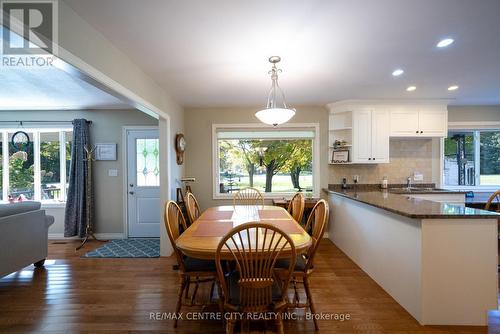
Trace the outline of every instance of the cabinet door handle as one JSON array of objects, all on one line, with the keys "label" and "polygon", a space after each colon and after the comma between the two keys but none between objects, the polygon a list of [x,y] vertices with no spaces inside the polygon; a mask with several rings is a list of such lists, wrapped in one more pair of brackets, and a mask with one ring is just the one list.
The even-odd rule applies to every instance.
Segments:
[{"label": "cabinet door handle", "polygon": [[423,134],[423,131],[420,131],[421,134]]},{"label": "cabinet door handle", "polygon": [[371,158],[374,160],[375,160],[375,158]]},{"label": "cabinet door handle", "polygon": [[418,134],[419,132],[417,129],[416,133]]},{"label": "cabinet door handle", "polygon": [[368,160],[371,160],[371,158],[368,158]]}]

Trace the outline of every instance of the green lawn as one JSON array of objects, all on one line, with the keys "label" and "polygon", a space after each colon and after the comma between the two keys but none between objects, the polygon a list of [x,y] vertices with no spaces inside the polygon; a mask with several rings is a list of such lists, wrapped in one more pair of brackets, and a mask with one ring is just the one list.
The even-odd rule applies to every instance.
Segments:
[{"label": "green lawn", "polygon": [[[272,192],[294,192],[298,189],[294,189],[292,185],[291,179],[289,175],[274,175],[272,185]],[[254,175],[254,187],[260,190],[264,191],[265,187],[265,182],[266,178],[264,174]],[[301,175],[299,179],[300,184],[301,188],[312,189],[312,175]],[[249,180],[248,176],[244,176],[240,178],[236,177],[233,181],[235,182],[234,188],[243,188],[249,186]],[[221,182],[226,184],[227,182],[225,178],[221,178]]]},{"label": "green lawn", "polygon": [[480,185],[500,185],[500,175],[480,175]]}]

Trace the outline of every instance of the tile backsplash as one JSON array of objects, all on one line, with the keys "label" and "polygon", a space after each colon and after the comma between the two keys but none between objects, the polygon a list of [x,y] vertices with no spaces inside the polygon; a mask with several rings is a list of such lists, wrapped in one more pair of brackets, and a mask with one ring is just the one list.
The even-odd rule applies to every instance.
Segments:
[{"label": "tile backsplash", "polygon": [[385,175],[388,179],[388,183],[406,183],[406,179],[415,172],[423,173],[423,181],[412,181],[415,183],[430,183],[432,180],[432,139],[391,139],[390,144],[390,163],[386,164],[376,164],[370,165],[366,164],[342,165],[329,165],[329,184],[340,184],[345,176],[349,184],[353,183],[352,179],[354,175],[359,175],[360,178],[359,183],[368,184],[376,184],[380,182]]}]

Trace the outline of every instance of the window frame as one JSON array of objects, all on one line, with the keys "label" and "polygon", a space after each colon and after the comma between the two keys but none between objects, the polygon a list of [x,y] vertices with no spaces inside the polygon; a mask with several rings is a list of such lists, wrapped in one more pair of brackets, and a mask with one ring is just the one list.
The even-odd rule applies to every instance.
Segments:
[{"label": "window frame", "polygon": [[[232,199],[234,195],[232,194],[223,194],[219,193],[219,178],[220,172],[219,150],[217,132],[223,129],[228,130],[237,129],[254,130],[259,131],[276,129],[275,127],[261,123],[247,123],[243,124],[212,124],[212,177],[213,189],[212,197],[214,200],[221,199]],[[318,199],[320,192],[320,127],[319,123],[288,123],[284,125],[280,125],[278,129],[281,130],[296,131],[305,129],[314,131],[312,159],[313,191],[313,196]],[[287,197],[291,197],[296,192],[269,193],[263,192],[264,199],[274,199]]]},{"label": "window frame", "polygon": [[0,127],[0,136],[2,136],[2,154],[3,158],[1,162],[3,166],[2,171],[2,196],[3,200],[1,202],[7,202],[10,187],[9,172],[9,149],[10,143],[8,139],[9,133],[13,133],[21,130],[33,135],[34,172],[34,180],[33,184],[34,190],[34,194],[33,201],[41,202],[44,207],[53,207],[64,206],[67,201],[53,200],[42,200],[41,195],[42,184],[41,179],[40,133],[58,133],[59,137],[60,180],[61,188],[61,198],[66,199],[67,170],[66,165],[66,132],[73,132],[73,126],[61,126],[47,125],[49,126],[27,127]]},{"label": "window frame", "polygon": [[444,144],[445,138],[441,138],[440,143],[440,186],[451,190],[482,191],[489,192],[498,190],[500,185],[480,185],[480,169],[480,158],[480,142],[475,139],[479,132],[484,131],[500,130],[500,122],[494,121],[480,122],[472,121],[470,122],[448,122],[448,132],[452,130],[468,131],[474,133],[474,149],[476,168],[474,169],[479,171],[475,176],[476,186],[458,185],[449,185],[445,184],[444,173]]}]

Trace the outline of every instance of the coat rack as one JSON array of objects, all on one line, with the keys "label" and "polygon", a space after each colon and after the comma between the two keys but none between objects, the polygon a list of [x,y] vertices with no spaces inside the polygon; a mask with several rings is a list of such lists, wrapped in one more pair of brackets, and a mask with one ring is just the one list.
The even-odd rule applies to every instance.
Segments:
[{"label": "coat rack", "polygon": [[85,147],[86,156],[84,161],[87,161],[87,169],[86,192],[86,223],[85,236],[82,242],[76,249],[77,251],[83,247],[90,237],[97,241],[104,242],[108,240],[100,240],[95,236],[93,228],[92,217],[92,204],[93,200],[92,195],[92,164],[95,159],[94,155],[96,147],[95,146],[91,148]]}]

